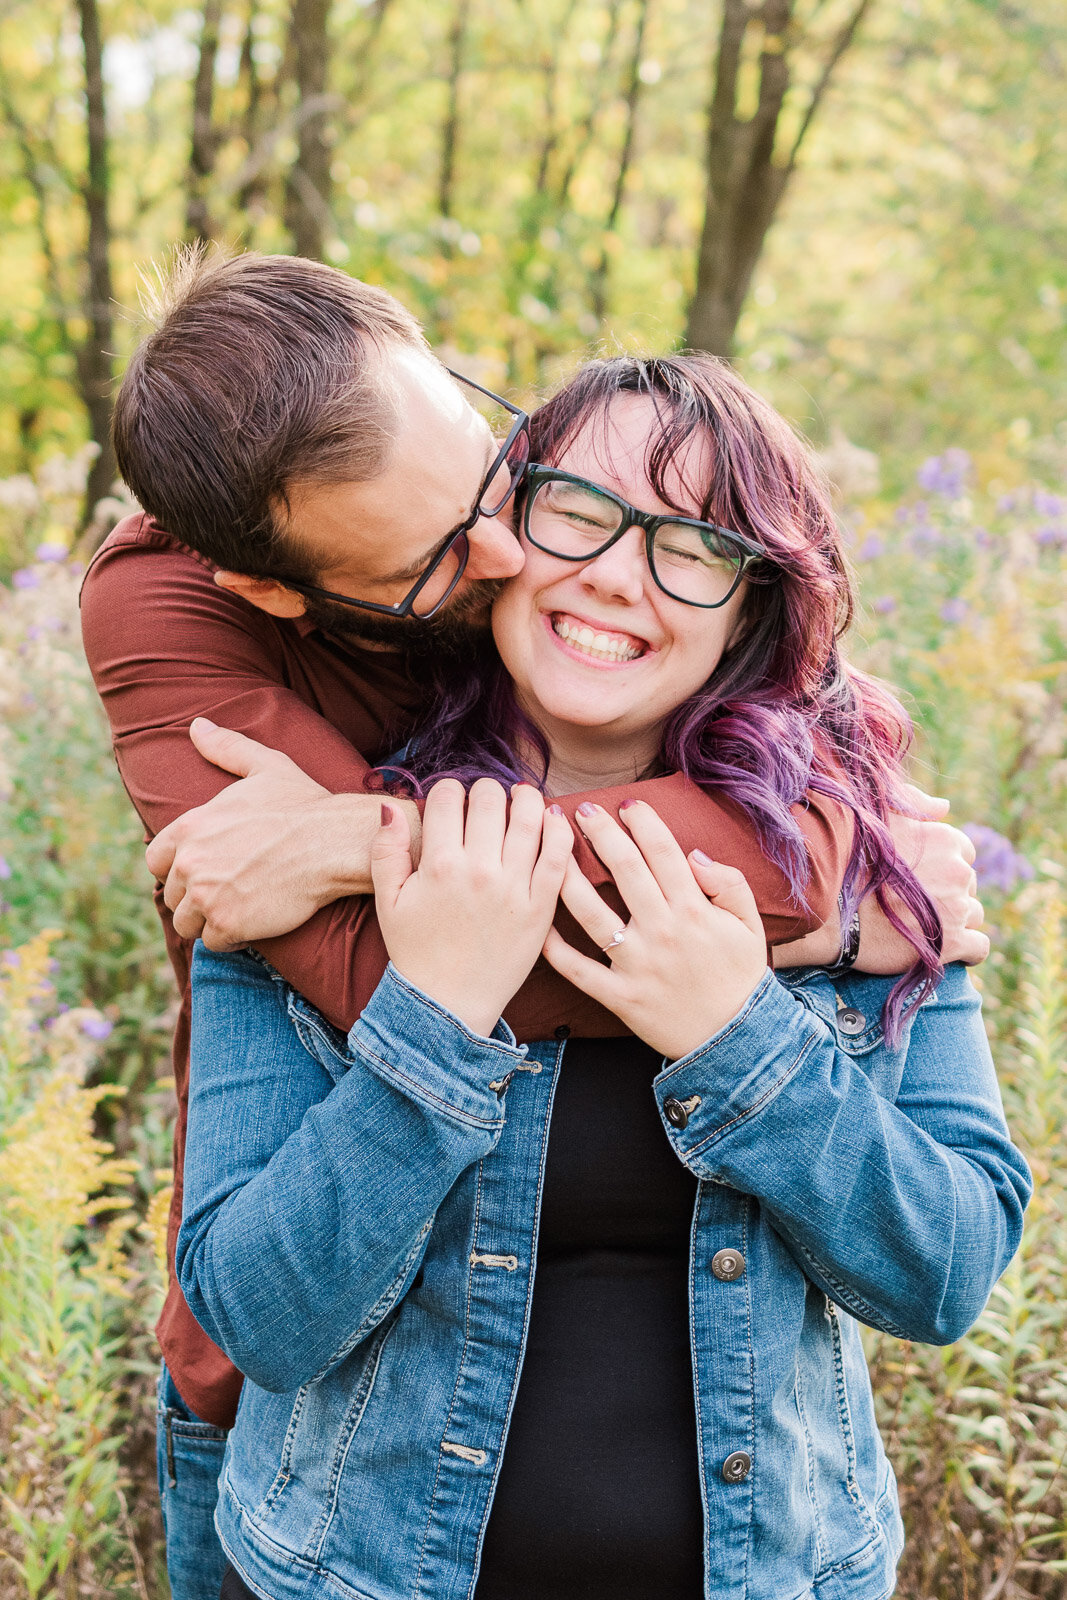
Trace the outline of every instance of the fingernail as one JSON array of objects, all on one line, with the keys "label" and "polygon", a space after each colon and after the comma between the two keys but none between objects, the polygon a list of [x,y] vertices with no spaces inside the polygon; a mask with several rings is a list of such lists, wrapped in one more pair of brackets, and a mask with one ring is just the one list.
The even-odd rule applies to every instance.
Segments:
[{"label": "fingernail", "polygon": [[547,808],[549,813],[556,816],[562,816],[564,815],[562,807],[560,805],[553,803]]},{"label": "fingernail", "polygon": [[582,802],[576,809],[576,814],[584,817],[588,817],[594,815],[598,809],[596,805],[590,802]]},{"label": "fingernail", "polygon": [[706,866],[711,866],[715,864],[710,857],[700,849],[694,849],[691,853],[691,859],[695,860],[698,864]]},{"label": "fingernail", "polygon": [[209,729],[215,729],[217,725],[215,724],[209,719],[203,716],[199,716],[193,719],[194,721],[198,721],[205,727]]},{"label": "fingernail", "polygon": [[638,803],[636,799],[632,797],[629,797],[621,802],[618,808],[620,812],[629,808]]},{"label": "fingernail", "polygon": [[386,803],[381,803],[381,827],[387,827],[392,823],[394,816],[394,810],[392,806]]}]

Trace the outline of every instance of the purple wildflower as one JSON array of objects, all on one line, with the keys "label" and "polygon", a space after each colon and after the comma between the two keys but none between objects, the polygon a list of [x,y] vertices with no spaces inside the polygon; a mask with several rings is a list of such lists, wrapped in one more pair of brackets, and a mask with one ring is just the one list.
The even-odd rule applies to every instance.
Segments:
[{"label": "purple wildflower", "polygon": [[17,950],[9,949],[0,953],[0,964],[10,969],[18,969],[21,965],[21,955]]},{"label": "purple wildflower", "polygon": [[40,562],[47,563],[63,561],[68,556],[68,551],[65,545],[55,541],[45,541],[36,548],[35,559]]},{"label": "purple wildflower", "polygon": [[878,559],[884,552],[885,548],[884,540],[876,534],[870,534],[856,552],[856,560],[865,561]]},{"label": "purple wildflower", "polygon": [[1060,517],[1067,509],[1067,501],[1061,497],[1039,488],[1035,488],[1032,499],[1034,510],[1041,515],[1051,517]]},{"label": "purple wildflower", "polygon": [[1008,514],[1016,510],[1018,505],[1018,496],[1013,493],[1008,493],[1000,496],[996,503],[996,510],[998,514]]},{"label": "purple wildflower", "polygon": [[0,855],[0,880],[8,880],[12,875],[12,870],[9,863],[3,855]]},{"label": "purple wildflower", "polygon": [[885,595],[877,598],[873,603],[873,608],[876,613],[882,615],[887,615],[891,614],[896,610],[897,602],[895,598],[889,595]]},{"label": "purple wildflower", "polygon": [[98,1015],[90,1015],[82,1020],[81,1025],[82,1032],[92,1039],[99,1040],[107,1039],[113,1030],[113,1024],[107,1019]]},{"label": "purple wildflower", "polygon": [[18,590],[26,590],[39,587],[40,581],[39,575],[30,568],[15,571],[12,577],[12,586]]},{"label": "purple wildflower", "polygon": [[938,614],[945,623],[958,624],[965,620],[968,610],[966,602],[960,598],[952,598],[943,603]]},{"label": "purple wildflower", "polygon": [[1050,524],[1039,529],[1035,535],[1035,542],[1041,547],[1062,547],[1067,541],[1067,528]]},{"label": "purple wildflower", "polygon": [[997,890],[1007,894],[1018,882],[1031,879],[1035,873],[1031,863],[1015,849],[1007,838],[992,828],[981,824],[966,824],[962,830],[974,843],[976,850],[974,865],[980,888]]},{"label": "purple wildflower", "polygon": [[957,448],[950,448],[940,455],[928,458],[917,471],[917,482],[922,489],[952,499],[957,498],[963,491],[971,472],[971,458],[967,451]]},{"label": "purple wildflower", "polygon": [[918,554],[937,547],[942,542],[939,533],[929,523],[924,523],[915,529],[910,541],[912,549]]},{"label": "purple wildflower", "polygon": [[974,540],[976,545],[980,548],[987,549],[992,547],[996,542],[993,535],[986,528],[978,525],[974,530]]}]

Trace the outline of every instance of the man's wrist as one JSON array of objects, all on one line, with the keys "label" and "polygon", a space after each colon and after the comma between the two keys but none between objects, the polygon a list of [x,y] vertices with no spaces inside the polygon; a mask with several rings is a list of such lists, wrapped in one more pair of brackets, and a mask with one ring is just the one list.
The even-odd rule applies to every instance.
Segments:
[{"label": "man's wrist", "polygon": [[[327,796],[317,802],[308,825],[316,830],[316,859],[321,865],[321,877],[317,886],[319,899],[323,905],[349,896],[373,894],[373,887],[370,870],[370,847],[380,823],[382,801],[378,795],[340,794]],[[421,816],[414,801],[389,796],[389,805],[407,811],[411,834],[412,860],[417,866],[421,841]]]}]

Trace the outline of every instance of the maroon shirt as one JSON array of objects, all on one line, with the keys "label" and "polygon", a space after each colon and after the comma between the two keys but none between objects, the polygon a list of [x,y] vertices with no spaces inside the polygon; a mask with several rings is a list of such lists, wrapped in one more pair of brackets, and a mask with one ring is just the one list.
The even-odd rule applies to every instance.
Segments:
[{"label": "maroon shirt", "polygon": [[[426,696],[401,657],[329,639],[305,621],[270,617],[213,582],[214,565],[161,530],[144,514],[120,522],[92,561],[82,591],[82,626],[87,657],[109,718],[119,771],[148,837],[234,780],[200,756],[187,736],[191,719],[200,714],[282,751],[330,792],[362,792],[368,769],[401,744]],[[795,906],[785,876],[760,852],[753,824],[733,802],[709,795],[676,775],[643,781],[639,791],[669,825],[685,851],[700,847],[715,859],[740,867],[749,878],[770,944],[788,942],[821,925],[835,905],[851,837],[851,820],[836,805],[814,794],[796,812],[813,863],[806,910]],[[258,946],[284,978],[347,1031],[381,978],[387,960],[371,898],[353,897],[326,907],[299,930]],[[156,1334],[182,1397],[199,1416],[220,1426],[232,1425],[242,1377],[194,1320],[172,1275]],[[569,985],[541,961],[504,1013],[520,1042],[546,1038],[563,1025],[577,1036],[602,1037],[626,1033],[618,1018]],[[176,935],[158,883],[155,898],[182,1001],[172,1054],[179,1111],[174,1136],[175,1187],[167,1237],[170,1264],[180,1223],[188,1090],[191,944]],[[603,867],[576,829],[576,859],[623,915],[622,902]],[[613,814],[636,785],[560,798],[569,818],[582,798],[596,799]],[[576,926],[560,915],[563,936],[578,942]]]}]

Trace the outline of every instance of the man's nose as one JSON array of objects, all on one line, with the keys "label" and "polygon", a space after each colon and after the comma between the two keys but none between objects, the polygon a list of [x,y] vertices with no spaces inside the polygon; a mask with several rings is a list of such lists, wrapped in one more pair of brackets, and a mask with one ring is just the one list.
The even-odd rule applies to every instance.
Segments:
[{"label": "man's nose", "polygon": [[514,576],[522,569],[525,559],[520,543],[504,513],[496,517],[481,516],[468,533],[469,553],[466,577],[480,579],[501,579]]}]

